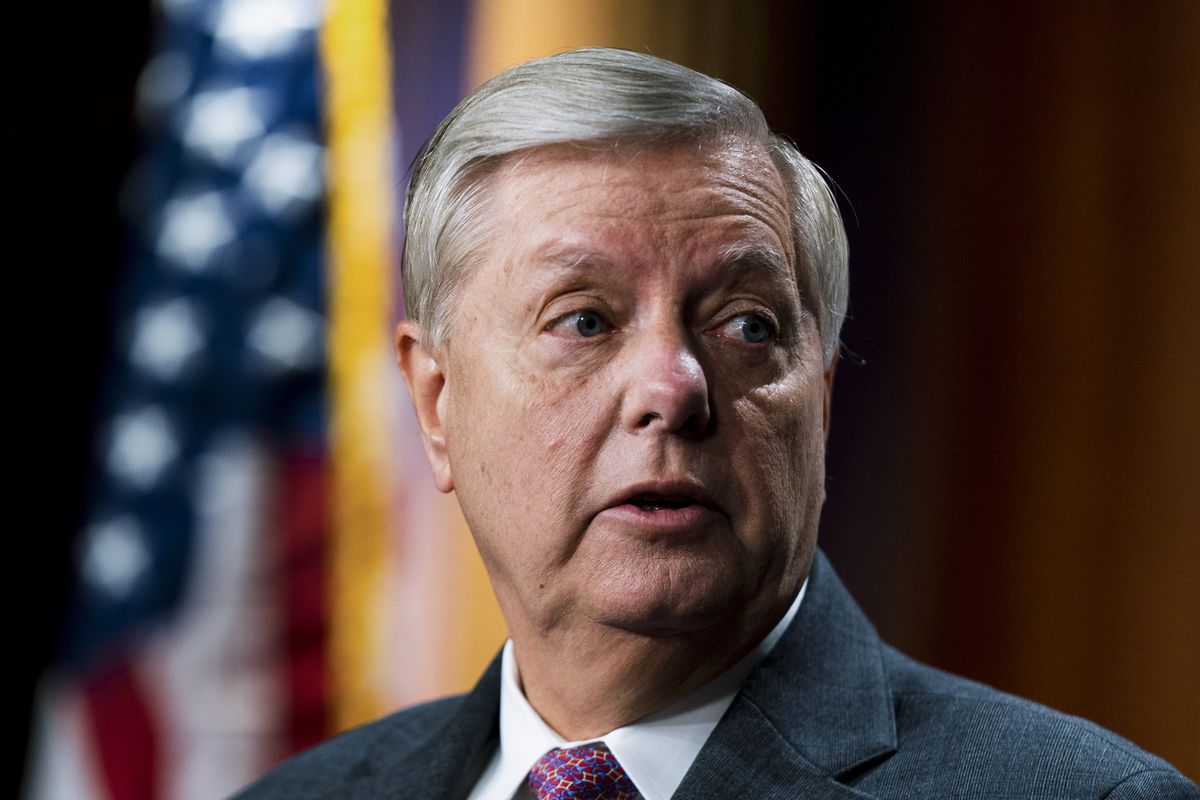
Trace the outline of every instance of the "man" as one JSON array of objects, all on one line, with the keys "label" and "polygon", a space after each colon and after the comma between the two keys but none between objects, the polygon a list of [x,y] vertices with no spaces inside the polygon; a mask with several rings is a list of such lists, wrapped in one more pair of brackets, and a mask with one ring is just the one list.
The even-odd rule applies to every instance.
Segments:
[{"label": "man", "polygon": [[880,642],[816,548],[830,395],[847,292],[846,239],[835,203],[815,166],[769,131],[756,105],[733,89],[672,63],[630,52],[587,49],[521,65],[486,84],[449,115],[419,157],[408,196],[405,286],[409,318],[397,328],[396,346],[438,487],[456,493],[491,578],[512,638],[471,694],[414,708],[351,732],[285,765],[245,793],[247,797],[647,797],[922,797],[1200,797],[1200,792],[1168,764],[1096,726],[916,664]]}]

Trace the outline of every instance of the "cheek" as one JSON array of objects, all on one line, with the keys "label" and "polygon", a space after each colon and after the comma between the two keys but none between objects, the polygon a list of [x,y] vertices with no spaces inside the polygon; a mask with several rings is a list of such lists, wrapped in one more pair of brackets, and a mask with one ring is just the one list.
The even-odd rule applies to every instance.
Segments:
[{"label": "cheek", "polygon": [[547,511],[555,518],[555,529],[568,527],[587,510],[588,490],[592,483],[598,429],[595,409],[587,407],[586,397],[579,398],[575,392],[567,396],[547,395],[533,399],[523,405],[522,412],[526,424],[513,429],[521,434],[511,442],[511,447],[522,454],[521,462],[514,466],[513,479],[521,482],[522,488],[539,507],[548,507]]},{"label": "cheek", "polygon": [[563,381],[543,378],[496,358],[480,365],[452,396],[450,415],[459,423],[448,435],[451,463],[461,506],[486,558],[508,574],[518,570],[544,572],[567,560],[586,521],[595,452],[602,438],[603,399],[586,378]]},{"label": "cheek", "polygon": [[734,405],[740,428],[738,447],[741,474],[753,476],[751,481],[741,487],[751,516],[766,535],[788,537],[790,531],[801,531],[815,506],[819,508],[824,492],[823,386],[818,376],[809,379],[806,373],[794,373],[783,382],[759,389],[740,398]]}]

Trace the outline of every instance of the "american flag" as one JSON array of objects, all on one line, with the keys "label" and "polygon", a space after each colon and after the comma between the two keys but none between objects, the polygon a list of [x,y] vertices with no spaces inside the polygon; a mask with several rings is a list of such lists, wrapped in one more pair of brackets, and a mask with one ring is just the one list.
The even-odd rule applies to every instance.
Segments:
[{"label": "american flag", "polygon": [[79,536],[75,584],[59,667],[42,684],[28,798],[191,798],[224,796],[257,776],[281,756],[326,734],[324,559],[326,508],[324,181],[318,33],[323,8],[313,0],[162,0],[156,53],[141,75],[138,93],[145,156],[132,172],[122,202],[130,227],[130,253],[118,295],[118,329],[105,389],[89,501],[89,522]]}]

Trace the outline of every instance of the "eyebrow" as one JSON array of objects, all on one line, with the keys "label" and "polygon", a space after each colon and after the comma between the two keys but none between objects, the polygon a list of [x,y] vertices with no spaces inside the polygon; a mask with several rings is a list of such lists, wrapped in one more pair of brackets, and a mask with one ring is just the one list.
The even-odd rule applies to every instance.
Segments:
[{"label": "eyebrow", "polygon": [[[776,272],[790,275],[792,270],[784,254],[770,245],[735,243],[721,249],[714,260],[715,264],[746,270]],[[535,262],[540,266],[563,271],[572,271],[587,267],[601,267],[611,263],[603,255],[573,245],[555,244],[537,252]]]},{"label": "eyebrow", "polygon": [[[753,281],[766,280],[772,282],[782,281],[795,286],[803,299],[808,295],[785,255],[779,248],[761,242],[735,242],[719,249],[710,263],[714,268],[704,282],[711,287],[736,285],[748,280]],[[574,242],[554,241],[537,249],[529,263],[535,267],[544,280],[557,283],[563,280],[573,280],[575,276],[610,273],[615,264],[603,254]]]},{"label": "eyebrow", "polygon": [[774,247],[756,243],[735,243],[723,248],[718,254],[716,262],[724,267],[741,273],[762,271],[794,279],[794,273],[784,254]]},{"label": "eyebrow", "polygon": [[556,243],[536,251],[533,261],[536,265],[558,271],[576,271],[584,267],[601,266],[608,264],[608,259],[593,251],[570,244]]},{"label": "eyebrow", "polygon": [[802,306],[810,309],[814,307],[813,302],[814,293],[804,272],[796,270],[782,251],[768,244],[758,243],[733,243],[719,253],[718,262],[723,268],[719,271],[727,282],[751,279],[755,276],[763,276],[769,280],[782,281],[795,288],[798,293]]}]

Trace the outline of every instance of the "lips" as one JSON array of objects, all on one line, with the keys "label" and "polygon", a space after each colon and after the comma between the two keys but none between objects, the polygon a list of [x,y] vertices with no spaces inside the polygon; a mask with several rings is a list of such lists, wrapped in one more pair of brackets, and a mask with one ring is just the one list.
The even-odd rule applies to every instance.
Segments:
[{"label": "lips", "polygon": [[613,495],[599,516],[640,529],[665,531],[701,527],[711,524],[726,513],[702,484],[688,480],[676,481],[645,481],[626,487]]},{"label": "lips", "polygon": [[620,491],[607,506],[611,509],[625,507],[631,507],[646,513],[676,511],[693,507],[699,510],[722,511],[712,497],[702,485],[689,481],[654,481],[636,484]]},{"label": "lips", "polygon": [[705,536],[728,517],[705,489],[696,482],[651,482],[634,485],[614,494],[610,501],[594,518],[594,522],[623,536],[680,543],[694,542],[696,536]]}]

